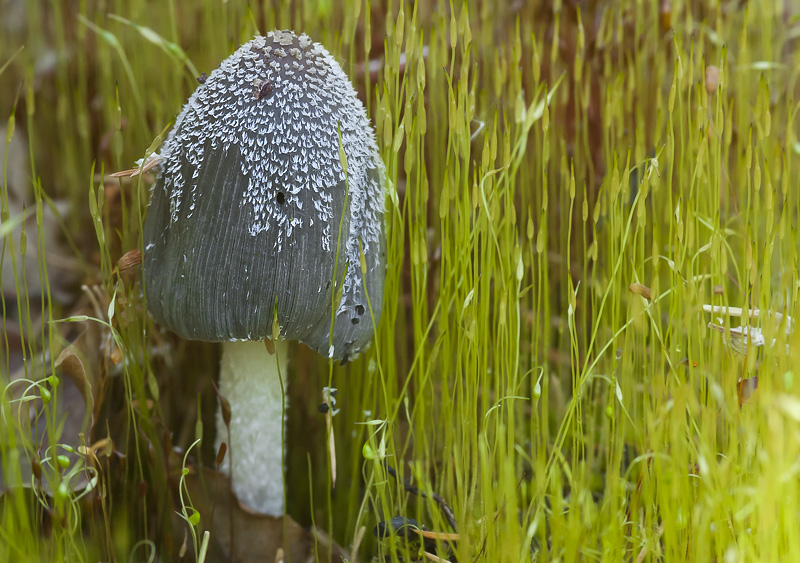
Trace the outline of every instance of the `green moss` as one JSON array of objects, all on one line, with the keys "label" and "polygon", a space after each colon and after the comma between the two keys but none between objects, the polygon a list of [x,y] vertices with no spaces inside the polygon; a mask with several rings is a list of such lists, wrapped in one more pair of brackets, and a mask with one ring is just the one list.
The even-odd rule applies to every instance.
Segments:
[{"label": "green moss", "polygon": [[[176,341],[147,320],[139,277],[116,267],[122,254],[141,247],[141,226],[148,198],[148,181],[103,178],[150,152],[195,86],[196,74],[209,71],[252,34],[278,27],[305,31],[335,54],[362,95],[375,125],[387,172],[387,273],[384,309],[372,348],[349,366],[329,366],[296,346],[289,371],[288,508],[298,523],[325,528],[345,548],[361,535],[359,561],[388,556],[411,561],[420,542],[374,539],[372,528],[399,515],[439,532],[454,532],[433,492],[452,508],[460,539],[451,545],[459,561],[552,560],[792,560],[800,558],[796,522],[800,403],[792,359],[800,344],[771,311],[794,316],[798,294],[797,85],[796,13],[771,1],[750,5],[745,13],[729,3],[610,3],[580,11],[570,3],[401,4],[284,2],[274,8],[235,1],[151,4],[136,0],[119,5],[25,2],[0,38],[0,105],[11,119],[8,140],[27,134],[31,183],[14,187],[6,156],[2,184],[3,367],[0,442],[5,487],[33,479],[34,488],[9,487],[0,498],[0,559],[49,561],[176,557],[186,525],[171,514],[201,514],[193,535],[199,544],[212,519],[170,497],[169,445],[186,448],[202,435],[199,459],[211,468],[216,398],[210,385],[217,360],[215,347]],[[82,438],[62,421],[63,385],[9,383],[20,374],[32,382],[63,374],[55,359],[83,329],[99,336],[84,363],[92,369],[98,421]],[[60,222],[88,286],[83,302],[53,296],[45,222],[57,199],[72,205]],[[751,324],[761,328],[767,345],[736,354],[709,322],[726,327]],[[325,420],[317,411],[324,385],[339,388],[335,418],[337,479],[333,489]],[[69,480],[94,462],[77,448],[111,436],[114,445],[99,449],[96,487],[83,495]],[[703,304],[743,307],[743,319],[702,312]],[[756,376],[759,390],[741,406],[737,383]],[[8,228],[21,211],[14,194],[27,193],[25,230]],[[39,433],[15,413],[20,404],[30,405]],[[67,468],[61,464],[59,443],[76,446]],[[36,256],[25,251],[22,237],[36,241]],[[412,483],[427,496],[409,493],[403,482]],[[372,75],[369,61],[384,63]]]}]

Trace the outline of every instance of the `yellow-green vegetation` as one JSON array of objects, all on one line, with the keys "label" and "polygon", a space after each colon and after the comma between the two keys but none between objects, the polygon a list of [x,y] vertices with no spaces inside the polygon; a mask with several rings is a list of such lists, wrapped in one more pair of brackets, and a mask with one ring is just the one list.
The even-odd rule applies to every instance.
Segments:
[{"label": "yellow-green vegetation", "polygon": [[[191,479],[214,466],[216,346],[182,341],[160,330],[147,316],[137,254],[153,176],[109,177],[154,151],[203,72],[209,72],[242,43],[275,27],[305,32],[333,52],[360,93],[376,128],[387,174],[387,272],[384,309],[372,347],[349,365],[329,365],[298,345],[290,350],[286,494],[291,519],[327,532],[356,561],[577,561],[800,561],[800,384],[792,360],[800,351],[790,320],[797,313],[800,144],[797,135],[800,15],[790,2],[420,2],[302,1],[30,2],[0,6],[0,109],[6,117],[2,186],[2,399],[0,403],[0,561],[167,561],[205,557],[229,526],[189,492]],[[330,386],[337,388],[333,449],[318,405]],[[431,532],[423,542],[413,525],[391,527],[400,516]],[[328,545],[312,538],[312,551],[322,561]]]}]

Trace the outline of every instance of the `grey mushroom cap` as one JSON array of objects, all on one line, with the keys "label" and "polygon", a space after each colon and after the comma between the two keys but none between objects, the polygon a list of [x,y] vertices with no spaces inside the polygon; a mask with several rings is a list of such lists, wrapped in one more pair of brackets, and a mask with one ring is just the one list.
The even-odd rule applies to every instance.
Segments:
[{"label": "grey mushroom cap", "polygon": [[[275,305],[282,339],[302,341],[327,357],[350,358],[371,340],[373,329],[371,310],[376,322],[380,318],[385,270],[384,213],[384,169],[366,112],[344,72],[324,47],[292,32],[275,31],[246,43],[220,65],[190,97],[161,150],[161,170],[155,183],[144,229],[144,273],[148,308],[157,321],[183,338],[208,341],[259,340],[271,336]],[[329,341],[332,311],[336,310],[332,350]],[[340,141],[347,158],[347,177],[339,155]],[[332,305],[333,290],[342,298]],[[334,281],[337,248],[339,260]],[[366,269],[362,276],[362,251]]]}]

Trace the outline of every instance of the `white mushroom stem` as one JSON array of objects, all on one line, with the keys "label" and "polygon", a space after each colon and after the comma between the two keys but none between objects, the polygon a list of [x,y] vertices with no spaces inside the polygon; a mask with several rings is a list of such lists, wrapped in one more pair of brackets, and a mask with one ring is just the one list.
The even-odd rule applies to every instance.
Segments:
[{"label": "white mushroom stem", "polygon": [[[282,430],[284,422],[282,415],[282,396],[278,368],[285,385],[288,346],[285,341],[275,342],[275,354],[269,354],[263,341],[236,341],[223,343],[219,386],[220,392],[229,402],[231,411],[230,440],[226,457],[222,469],[227,473],[232,466],[232,487],[240,503],[257,512],[274,516],[284,515],[284,496]],[[225,426],[221,412],[217,414],[217,452],[221,442],[228,442],[228,430]]]}]

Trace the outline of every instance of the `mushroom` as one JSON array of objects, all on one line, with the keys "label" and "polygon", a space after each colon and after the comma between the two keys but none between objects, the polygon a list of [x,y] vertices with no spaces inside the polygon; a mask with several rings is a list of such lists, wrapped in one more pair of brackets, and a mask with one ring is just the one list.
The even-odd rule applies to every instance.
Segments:
[{"label": "mushroom", "polygon": [[[183,338],[223,343],[219,388],[231,408],[229,453],[225,468],[232,475],[233,489],[240,502],[258,513],[283,515],[282,396],[276,359],[286,362],[288,340],[300,341],[330,359],[352,359],[370,340],[381,311],[385,266],[384,216],[384,169],[367,113],[342,69],[323,46],[291,31],[274,31],[242,45],[201,83],[184,107],[161,150],[161,170],[153,189],[144,231],[144,278],[148,309],[159,323]],[[272,337],[275,318],[281,335],[273,357],[261,340]],[[217,443],[228,439],[220,414],[217,426]]]}]

